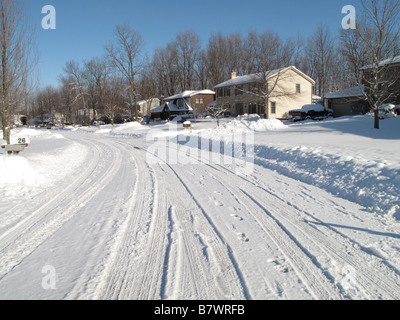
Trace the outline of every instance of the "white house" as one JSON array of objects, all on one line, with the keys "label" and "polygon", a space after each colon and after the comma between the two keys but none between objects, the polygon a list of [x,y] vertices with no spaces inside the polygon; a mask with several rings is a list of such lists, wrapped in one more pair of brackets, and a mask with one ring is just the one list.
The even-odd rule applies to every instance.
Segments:
[{"label": "white house", "polygon": [[152,98],[150,99],[142,100],[137,102],[138,108],[138,113],[140,116],[144,116],[148,115],[149,111],[150,111],[155,108],[159,107],[161,102],[160,99],[156,98]]},{"label": "white house", "polygon": [[264,72],[241,76],[236,76],[235,72],[232,73],[231,79],[219,84],[215,87],[217,94],[216,100],[217,104],[229,106],[232,115],[236,116],[247,113],[251,113],[263,115],[269,118],[287,119],[291,109],[300,109],[303,105],[312,104],[314,80],[293,66]]}]

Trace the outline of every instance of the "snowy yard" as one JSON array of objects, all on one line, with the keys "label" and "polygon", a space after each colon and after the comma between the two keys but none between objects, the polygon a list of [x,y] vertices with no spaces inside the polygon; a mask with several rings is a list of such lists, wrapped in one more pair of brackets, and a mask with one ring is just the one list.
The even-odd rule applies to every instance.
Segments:
[{"label": "snowy yard", "polygon": [[373,119],[367,115],[317,121],[291,123],[253,118],[223,119],[219,128],[214,121],[194,123],[192,132],[173,122],[144,126],[134,123],[112,126],[69,128],[54,130],[17,129],[11,134],[30,138],[30,146],[18,156],[8,156],[0,150],[0,299],[400,299],[400,118],[382,120],[380,131],[373,129]]}]

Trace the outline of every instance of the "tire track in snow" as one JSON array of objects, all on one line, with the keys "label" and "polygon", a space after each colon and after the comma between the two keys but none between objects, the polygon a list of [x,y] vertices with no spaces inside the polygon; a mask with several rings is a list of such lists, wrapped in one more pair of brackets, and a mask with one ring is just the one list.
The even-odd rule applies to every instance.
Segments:
[{"label": "tire track in snow", "polygon": [[136,171],[137,177],[131,204],[129,206],[129,215],[120,230],[105,271],[102,277],[102,281],[95,293],[96,299],[160,299],[163,283],[163,271],[166,251],[168,244],[168,221],[165,191],[159,187],[159,182],[154,173],[153,169],[145,165],[141,150],[134,148],[128,144],[120,142],[120,144],[130,148],[137,167]]},{"label": "tire track in snow", "polygon": [[[154,186],[153,191],[156,198],[161,196],[162,200],[158,210],[152,211],[150,226],[144,235],[148,242],[144,250],[142,259],[134,265],[122,267],[117,263],[112,269],[117,270],[125,270],[125,274],[119,271],[110,278],[120,277],[120,280],[108,279],[108,287],[103,294],[97,295],[104,298],[156,299],[174,297],[187,298],[186,292],[194,299],[205,298],[215,299],[220,298],[241,299],[245,298],[242,283],[237,274],[236,266],[231,253],[211,222],[181,179],[171,166],[158,165],[139,168],[139,172],[152,172]],[[133,147],[135,156],[140,166],[147,162],[145,149]],[[176,266],[163,266],[172,251],[177,252]],[[204,247],[199,240],[199,236],[206,243],[211,259],[206,259],[204,255]],[[197,234],[193,234],[193,224],[192,219],[199,221],[198,225],[202,226]],[[129,270],[137,272],[130,281],[127,281]],[[126,254],[121,254],[119,259],[122,264],[127,261]],[[142,184],[146,184],[150,179],[139,176],[139,180],[143,179]],[[116,288],[113,283],[124,283],[122,287]],[[173,239],[171,232],[174,230],[178,237]],[[128,248],[125,243],[121,248]],[[152,189],[145,187],[148,192]]]},{"label": "tire track in snow", "polygon": [[[334,237],[319,229],[324,227],[324,223],[308,213],[287,201],[281,198],[272,192],[252,181],[235,175],[237,179],[239,179],[246,184],[239,189],[259,206],[264,211],[274,217],[279,224],[284,228],[285,222],[291,224],[297,228],[302,236],[306,236],[331,258],[338,262],[344,266],[351,266],[354,270],[357,277],[353,284],[361,288],[366,298],[371,299],[397,299],[400,295],[400,279],[396,272],[390,269],[377,258],[370,255],[354,247],[350,240],[345,238],[336,231]],[[307,223],[303,220],[295,219],[296,211],[307,215],[318,221],[322,227],[318,228]],[[341,297],[348,294],[342,289],[340,284],[333,284],[342,290]],[[233,174],[229,169],[221,167],[226,172]],[[370,264],[374,259],[374,265]],[[310,258],[314,260],[311,253]],[[218,178],[223,178],[220,174]],[[291,237],[296,240],[295,236]],[[328,282],[331,283],[332,279]]]},{"label": "tire track in snow", "polygon": [[309,289],[316,299],[341,299],[343,298],[338,289],[326,276],[319,266],[315,264],[314,257],[303,247],[296,240],[280,222],[275,216],[267,211],[251,198],[247,193],[243,193],[241,188],[237,187],[243,185],[243,182],[249,182],[248,180],[238,175],[232,171],[220,165],[211,164],[193,156],[190,154],[186,155],[193,158],[212,170],[226,189],[229,190],[256,220],[259,224],[270,237],[286,258]]},{"label": "tire track in snow", "polygon": [[[177,259],[180,263],[178,268],[181,270],[180,275],[175,274],[174,278],[178,281],[173,285],[186,295],[174,298],[187,298],[188,292],[192,291],[192,299],[249,299],[250,297],[245,282],[237,265],[231,249],[210,219],[205,211],[196,197],[171,165],[165,164],[170,171],[168,181],[176,181],[168,191],[168,197],[174,207],[173,214],[175,224],[178,228],[178,244],[180,253]],[[209,253],[207,259],[204,253],[205,249]],[[198,231],[195,234],[194,229]],[[164,170],[165,174],[169,173]]]},{"label": "tire track in snow", "polygon": [[99,192],[113,175],[118,168],[118,164],[121,160],[118,153],[113,153],[112,156],[114,160],[111,168],[102,171],[98,180],[98,184],[92,185],[89,178],[95,172],[96,168],[101,167],[100,149],[97,145],[87,141],[93,151],[96,150],[93,154],[95,161],[90,161],[88,167],[63,191],[49,202],[41,206],[26,218],[0,236],[0,251],[1,257],[0,276],[0,280],[26,257],[30,255],[37,247],[53,234],[65,223],[73,217],[75,213]]},{"label": "tire track in snow", "polygon": [[[237,183],[233,183],[235,185],[245,184],[246,186],[230,192],[234,195],[244,194],[263,211],[271,216],[280,227],[304,252],[315,265],[316,274],[320,273],[322,282],[327,284],[332,288],[328,290],[333,294],[333,299],[342,298],[347,294],[333,279],[324,272],[314,256],[302,247],[301,243],[284,227],[284,221],[293,225],[299,230],[301,234],[306,236],[331,258],[339,260],[342,265],[347,265],[353,267],[358,278],[357,282],[361,289],[364,293],[366,298],[371,298],[379,299],[384,298],[389,299],[398,298],[400,294],[400,282],[398,274],[376,257],[372,256],[361,250],[356,248],[352,244],[352,240],[342,236],[339,232],[326,226],[325,228],[333,230],[336,234],[334,238],[328,236],[314,225],[312,226],[306,223],[302,224],[284,213],[299,209],[287,201],[281,198],[274,193],[259,185],[260,181],[253,181],[237,175],[231,170],[219,164],[211,164],[203,161],[190,155],[186,155],[209,167],[214,169],[219,179],[225,180],[225,185],[229,189],[228,185],[232,184],[231,178],[236,179]],[[322,293],[324,297],[331,299],[328,295],[323,294],[323,290],[316,291]],[[271,204],[275,204],[275,209],[271,211]],[[245,192],[244,188],[249,188],[253,190]],[[228,180],[226,176],[221,175],[223,171],[229,178]],[[260,191],[265,197],[259,197]],[[371,260],[375,261],[373,266],[371,266]],[[324,222],[320,221],[320,225],[324,226]],[[300,209],[304,214],[311,215]]]},{"label": "tire track in snow", "polygon": [[[400,295],[400,278],[397,272],[386,266],[378,257],[368,254],[355,246],[353,241],[336,230],[327,226],[324,222],[307,212],[288,202],[282,200],[278,196],[263,188],[265,197],[269,196],[281,200],[274,203],[279,206],[273,209],[280,213],[281,217],[291,224],[315,243],[330,257],[345,267],[351,266],[354,270],[356,276],[351,285],[361,290],[366,298],[371,299],[398,299]],[[294,219],[292,215],[286,214],[291,206],[291,212],[294,211],[309,217],[310,221],[303,219]],[[254,196],[260,198],[256,195]]]},{"label": "tire track in snow", "polygon": [[244,191],[243,183],[237,184],[231,181],[239,178],[235,175],[229,174],[229,178],[220,174],[222,172],[214,168],[215,173],[218,178],[232,194],[236,196],[238,201],[242,204],[269,236],[285,257],[316,299],[342,299],[341,295],[335,286],[315,263],[312,256],[290,233],[282,224],[280,220],[273,214],[264,208],[260,206],[258,202],[254,201],[248,190]]},{"label": "tire track in snow", "polygon": [[132,290],[129,295],[129,299],[142,300],[148,300],[161,299],[162,283],[164,271],[164,264],[167,247],[169,242],[168,237],[168,214],[166,208],[166,200],[165,193],[160,190],[158,178],[157,179],[152,169],[151,171],[154,199],[154,203],[152,207],[151,216],[151,222],[148,234],[148,242],[144,251],[146,255],[141,262],[140,266],[138,266],[138,274],[134,279],[132,286]]},{"label": "tire track in snow", "polygon": [[[112,207],[104,218],[104,225],[101,230],[102,236],[98,237],[98,241],[94,249],[92,249],[85,262],[85,266],[83,270],[71,291],[66,295],[65,299],[90,299],[94,297],[98,288],[102,286],[104,279],[104,275],[108,273],[111,265],[110,261],[114,261],[118,252],[117,247],[121,241],[121,237],[126,229],[126,223],[129,219],[129,215],[133,208],[138,186],[138,182],[136,178],[132,179],[132,175],[136,177],[138,176],[137,164],[129,150],[122,150],[118,149],[118,152],[125,152],[129,155],[123,154],[122,157],[126,162],[120,163],[119,172],[107,183],[113,190],[117,184],[120,189],[119,193],[111,194],[112,197],[99,195],[100,199],[96,201],[99,208],[99,213],[105,208],[109,207],[108,202],[112,201]],[[109,148],[116,148],[113,144]],[[102,218],[100,214],[97,218]],[[103,252],[108,252],[105,256]]]},{"label": "tire track in snow", "polygon": [[127,208],[128,212],[128,215],[117,234],[109,256],[104,269],[100,277],[99,285],[97,287],[94,296],[95,299],[117,299],[123,286],[123,279],[127,272],[126,261],[120,257],[129,259],[130,250],[132,244],[129,243],[130,239],[136,240],[138,231],[134,229],[140,224],[141,216],[140,211],[142,210],[144,202],[139,196],[142,195],[138,190],[141,179],[138,168],[138,162],[134,159],[136,166],[136,179],[132,194]]},{"label": "tire track in snow", "polygon": [[[224,172],[228,174],[228,178],[219,176],[218,182],[224,181],[223,186],[232,193],[244,207],[248,208],[249,213],[255,218],[286,257],[288,261],[292,261],[292,265],[308,287],[313,295],[318,299],[340,299],[342,298],[336,287],[325,276],[319,267],[315,265],[309,256],[299,247],[282,227],[276,222],[272,216],[267,219],[264,211],[252,201],[247,201],[240,189],[238,187],[233,192],[231,185],[233,181],[241,181],[239,177],[234,173],[220,166],[214,166],[204,162],[206,167],[210,168],[214,171],[220,173]],[[170,168],[180,183],[178,185],[183,186],[186,191],[195,202],[195,206],[202,210],[202,214],[197,214],[196,217],[203,216],[206,221],[203,225],[209,225],[217,233],[216,236],[222,242],[229,257],[230,262],[234,269],[238,280],[229,283],[240,283],[243,297],[250,299],[250,295],[240,271],[239,267],[233,256],[232,250],[223,238],[202,207],[195,194],[191,193],[189,188],[180,177],[173,167],[161,158],[160,160],[169,168]],[[199,158],[193,158],[197,161],[202,162]],[[189,157],[193,157],[191,154],[185,154]],[[178,194],[182,197],[183,191]],[[219,259],[222,255],[217,255]],[[169,148],[173,147],[170,143]]]}]

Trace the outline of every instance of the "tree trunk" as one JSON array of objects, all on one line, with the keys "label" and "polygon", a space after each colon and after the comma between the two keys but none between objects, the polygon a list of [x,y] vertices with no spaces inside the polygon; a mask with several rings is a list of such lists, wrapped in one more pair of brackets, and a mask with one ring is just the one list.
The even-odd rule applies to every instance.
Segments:
[{"label": "tree trunk", "polygon": [[376,129],[380,129],[379,122],[379,110],[380,109],[376,108],[374,110],[374,128]]},{"label": "tree trunk", "polygon": [[7,127],[3,127],[3,140],[5,140],[7,144],[10,144],[11,132],[11,128]]},{"label": "tree trunk", "polygon": [[269,105],[269,100],[267,99],[265,99],[265,116],[264,114],[265,119],[269,119],[270,118]]}]

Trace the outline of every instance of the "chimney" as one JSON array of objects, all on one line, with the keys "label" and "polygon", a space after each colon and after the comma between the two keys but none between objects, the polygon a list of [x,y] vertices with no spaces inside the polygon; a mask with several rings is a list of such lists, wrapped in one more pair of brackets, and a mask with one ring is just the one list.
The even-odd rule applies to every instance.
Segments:
[{"label": "chimney", "polygon": [[237,73],[234,71],[232,71],[231,75],[231,79],[235,79],[237,77]]}]

